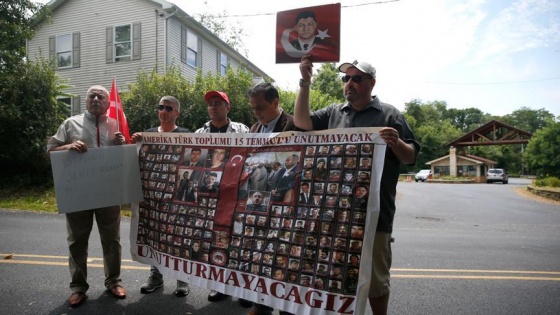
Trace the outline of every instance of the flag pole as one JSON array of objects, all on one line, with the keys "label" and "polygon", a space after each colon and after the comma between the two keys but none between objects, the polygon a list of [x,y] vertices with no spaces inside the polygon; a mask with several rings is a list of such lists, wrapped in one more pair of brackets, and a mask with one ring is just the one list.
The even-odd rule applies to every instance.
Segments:
[{"label": "flag pole", "polygon": [[115,101],[116,118],[117,124],[117,129],[120,133],[121,132],[119,120],[119,111],[118,96],[118,92],[116,80],[116,77],[113,78],[113,82],[115,89],[115,97],[114,95]]}]

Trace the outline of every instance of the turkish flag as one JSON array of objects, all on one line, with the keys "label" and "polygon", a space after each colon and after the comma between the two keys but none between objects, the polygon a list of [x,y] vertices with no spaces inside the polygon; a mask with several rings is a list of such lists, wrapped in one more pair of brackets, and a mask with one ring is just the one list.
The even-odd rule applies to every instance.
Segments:
[{"label": "turkish flag", "polygon": [[109,112],[108,116],[113,119],[117,120],[118,131],[122,133],[126,139],[126,143],[131,143],[129,129],[125,114],[122,108],[122,103],[117,87],[116,82],[116,78],[113,78],[112,85],[110,92],[110,103]]}]

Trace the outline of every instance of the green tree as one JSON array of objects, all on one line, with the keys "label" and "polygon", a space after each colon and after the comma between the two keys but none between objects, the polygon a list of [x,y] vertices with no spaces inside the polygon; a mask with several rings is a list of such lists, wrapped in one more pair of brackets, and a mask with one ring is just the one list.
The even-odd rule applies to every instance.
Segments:
[{"label": "green tree", "polygon": [[536,131],[533,135],[523,155],[524,162],[525,162],[530,170],[541,176],[554,176],[560,178],[560,122],[556,122]]},{"label": "green tree", "polygon": [[4,0],[0,2],[0,72],[7,72],[15,71],[19,65],[23,62],[26,51],[25,41],[33,37],[38,26],[37,21],[49,17],[49,12],[46,6],[27,0]]},{"label": "green tree", "polygon": [[248,53],[244,46],[243,42],[245,37],[245,33],[240,23],[234,24],[229,23],[227,12],[223,11],[222,13],[207,13],[194,15],[194,18],[197,20],[205,27],[221,39],[228,45],[237,51],[242,53],[247,58]]},{"label": "green tree", "polygon": [[555,123],[555,116],[545,109],[544,108],[536,110],[531,109],[527,107],[523,107],[503,117],[499,120],[522,130],[532,133],[549,125]]},{"label": "green tree", "polygon": [[136,83],[130,84],[128,92],[122,93],[123,106],[132,132],[142,131],[148,128],[159,126],[159,121],[155,111],[155,106],[163,95],[171,95],[177,98],[181,104],[181,115],[178,120],[178,125],[189,129],[193,132],[209,120],[206,103],[204,99],[205,92],[211,90],[219,90],[227,93],[233,108],[228,115],[230,119],[250,125],[256,121],[248,103],[246,92],[253,84],[251,75],[241,69],[235,70],[228,68],[225,77],[218,74],[208,74],[204,77],[200,70],[193,82],[189,82],[181,73],[179,68],[169,67],[165,74],[159,74],[154,70],[149,73],[144,70],[139,71]]},{"label": "green tree", "polygon": [[[317,91],[325,97],[325,96],[332,100],[332,103],[340,103],[344,102],[343,88],[343,84],[340,78],[338,70],[333,63],[323,63],[321,67],[315,76],[311,85],[311,90]],[[314,104],[313,102],[310,104]]]},{"label": "green tree", "polygon": [[480,109],[474,108],[458,109],[452,108],[448,108],[444,116],[444,117],[450,120],[452,124],[460,130],[465,133],[478,127],[485,123],[489,122],[493,118],[488,114],[484,114]]},{"label": "green tree", "polygon": [[0,90],[0,161],[2,178],[14,178],[6,181],[12,184],[14,180],[22,184],[37,184],[51,181],[50,163],[46,153],[46,139],[55,133],[62,120],[69,114],[69,109],[66,104],[57,101],[57,97],[68,95],[61,91],[69,86],[64,84],[50,65],[45,59],[17,65],[17,72],[2,73],[2,85]]}]

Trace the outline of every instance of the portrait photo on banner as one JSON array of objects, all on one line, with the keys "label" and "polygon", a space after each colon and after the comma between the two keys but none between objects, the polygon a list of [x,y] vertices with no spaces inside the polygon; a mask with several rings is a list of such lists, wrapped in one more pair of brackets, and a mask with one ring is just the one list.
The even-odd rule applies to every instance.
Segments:
[{"label": "portrait photo on banner", "polygon": [[277,12],[276,43],[276,63],[299,63],[303,55],[310,54],[314,62],[338,62],[340,59],[340,15],[341,4],[333,4],[295,9],[286,11]]}]

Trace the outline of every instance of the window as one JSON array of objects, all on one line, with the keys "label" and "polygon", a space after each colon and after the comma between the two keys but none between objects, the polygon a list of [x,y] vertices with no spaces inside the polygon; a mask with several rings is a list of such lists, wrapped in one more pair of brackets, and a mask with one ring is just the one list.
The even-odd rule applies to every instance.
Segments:
[{"label": "window", "polygon": [[196,35],[191,32],[187,30],[187,49],[186,60],[187,64],[191,65],[191,66],[195,67],[197,66],[198,44],[198,39]]},{"label": "window", "polygon": [[106,27],[106,63],[110,63],[124,61],[139,60],[141,56],[140,49],[141,51],[141,23],[135,23],[131,24],[126,24],[115,26]]},{"label": "window", "polygon": [[75,32],[71,34],[52,36],[49,37],[49,57],[54,60],[57,68],[65,68],[80,67],[80,32]]},{"label": "window", "polygon": [[61,68],[66,67],[72,67],[72,35],[70,34],[64,35],[56,36],[56,53],[57,67]]},{"label": "window", "polygon": [[114,36],[115,58],[115,62],[122,61],[130,61],[132,58],[132,38],[131,25],[129,24],[127,25],[115,26]]},{"label": "window", "polygon": [[474,165],[465,165],[461,166],[457,166],[457,176],[461,177],[462,176],[471,177],[475,177],[476,175],[476,166]]},{"label": "window", "polygon": [[228,65],[228,58],[226,54],[222,52],[220,52],[219,55],[219,63],[220,61],[219,71],[221,75],[225,75]]},{"label": "window", "polygon": [[450,171],[449,166],[435,166],[434,169],[434,176],[448,176],[450,175]]}]

